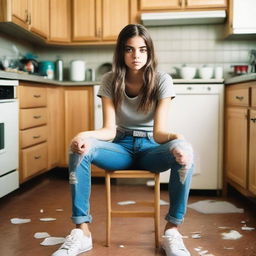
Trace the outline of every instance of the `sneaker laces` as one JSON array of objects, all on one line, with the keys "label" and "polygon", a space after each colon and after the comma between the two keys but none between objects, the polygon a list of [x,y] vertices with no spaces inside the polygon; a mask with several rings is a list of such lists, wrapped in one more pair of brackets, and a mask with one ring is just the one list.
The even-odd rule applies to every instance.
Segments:
[{"label": "sneaker laces", "polygon": [[78,237],[73,235],[68,235],[66,238],[66,239],[64,243],[61,247],[61,249],[64,249],[70,252],[76,250],[74,249],[80,248],[78,247],[82,244],[81,243]]}]

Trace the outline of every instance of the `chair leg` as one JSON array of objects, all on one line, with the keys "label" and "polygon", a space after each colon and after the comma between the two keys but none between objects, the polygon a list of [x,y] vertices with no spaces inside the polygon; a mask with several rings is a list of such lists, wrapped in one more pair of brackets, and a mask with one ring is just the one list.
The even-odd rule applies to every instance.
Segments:
[{"label": "chair leg", "polygon": [[109,247],[110,245],[110,239],[111,221],[111,183],[110,179],[111,179],[110,175],[107,170],[105,176],[106,194],[107,213],[106,228],[106,246]]},{"label": "chair leg", "polygon": [[155,177],[155,201],[154,199],[155,205],[155,221],[154,219],[155,225],[155,242],[156,248],[159,248],[159,244],[160,228],[160,183],[159,174],[156,174]]}]

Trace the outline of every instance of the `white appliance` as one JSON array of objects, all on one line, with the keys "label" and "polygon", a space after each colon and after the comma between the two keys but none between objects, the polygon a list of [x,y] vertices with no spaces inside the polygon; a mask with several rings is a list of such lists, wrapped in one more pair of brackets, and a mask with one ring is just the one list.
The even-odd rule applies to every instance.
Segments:
[{"label": "white appliance", "polygon": [[176,25],[180,25],[203,24],[213,24],[224,23],[226,16],[226,12],[223,10],[215,10],[213,11],[195,11],[173,12],[169,12],[147,13],[142,13],[141,15],[141,19],[142,23],[146,26],[153,26]]},{"label": "white appliance", "polygon": [[[223,144],[222,140],[223,134],[223,107],[224,87],[223,83],[207,84],[177,84],[174,79],[175,89],[177,95],[172,104],[170,113],[169,128],[171,132],[175,132],[183,134],[188,141],[192,144],[195,154],[195,168],[191,186],[192,189],[199,189],[220,190],[222,187],[222,148]],[[161,173],[160,178],[160,183],[168,183],[169,179],[169,171]]]},{"label": "white appliance", "polygon": [[85,76],[86,66],[85,61],[81,60],[72,60],[70,66],[70,80],[73,81],[83,81],[85,80]]},{"label": "white appliance", "polygon": [[100,87],[100,85],[94,85],[94,129],[97,129],[102,128],[103,121],[102,110],[102,105],[101,98],[97,96],[98,91]]},{"label": "white appliance", "polygon": [[19,132],[18,127],[18,102],[16,98],[16,86],[18,86],[18,81],[12,80],[0,80],[0,197],[2,197],[19,187],[18,159],[18,153],[19,143],[18,136]]}]

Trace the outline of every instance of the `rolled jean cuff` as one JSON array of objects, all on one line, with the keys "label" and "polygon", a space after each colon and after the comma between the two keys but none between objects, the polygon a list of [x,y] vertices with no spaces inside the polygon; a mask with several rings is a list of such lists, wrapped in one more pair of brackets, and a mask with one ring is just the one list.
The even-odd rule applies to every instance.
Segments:
[{"label": "rolled jean cuff", "polygon": [[178,225],[182,224],[184,219],[177,219],[167,214],[165,218],[165,220],[172,223],[176,225]]},{"label": "rolled jean cuff", "polygon": [[75,224],[90,223],[92,222],[92,217],[90,216],[73,216],[75,217],[71,217],[73,223]]}]

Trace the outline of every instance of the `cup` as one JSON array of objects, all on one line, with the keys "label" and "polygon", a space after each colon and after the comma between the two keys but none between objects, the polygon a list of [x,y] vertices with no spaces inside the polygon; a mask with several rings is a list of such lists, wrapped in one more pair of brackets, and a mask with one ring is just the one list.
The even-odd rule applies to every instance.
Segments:
[{"label": "cup", "polygon": [[221,66],[215,68],[215,79],[223,79],[223,67],[219,67]]}]

